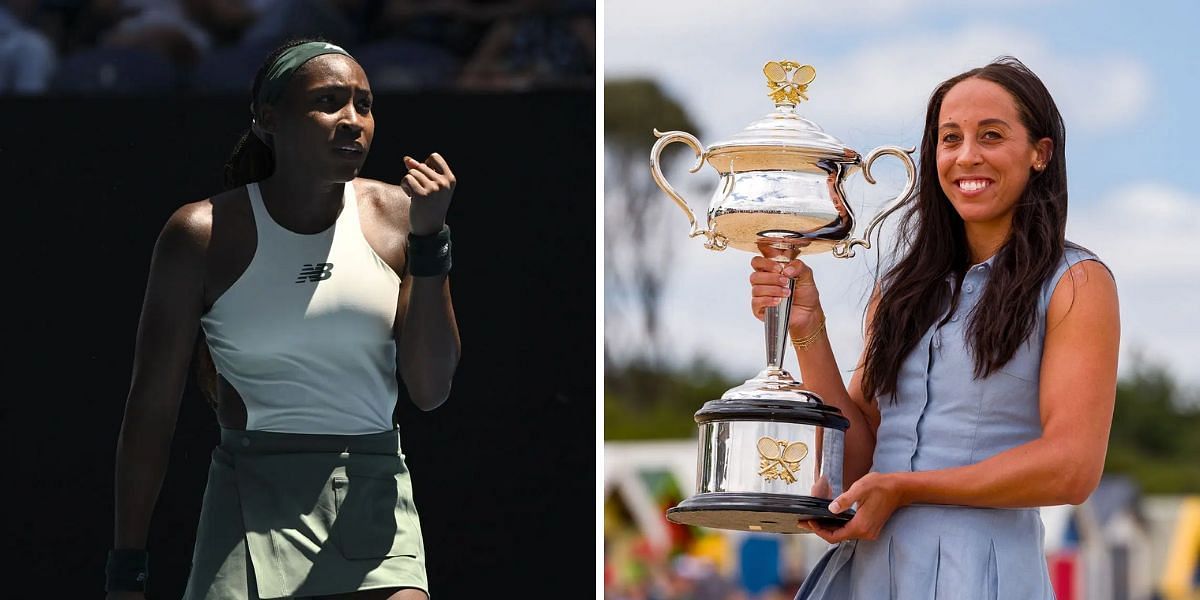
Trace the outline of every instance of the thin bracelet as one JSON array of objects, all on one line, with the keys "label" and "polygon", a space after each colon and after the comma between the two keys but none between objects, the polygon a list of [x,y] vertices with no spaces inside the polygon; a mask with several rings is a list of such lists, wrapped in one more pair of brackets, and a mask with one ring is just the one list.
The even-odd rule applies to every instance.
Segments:
[{"label": "thin bracelet", "polygon": [[815,331],[801,339],[791,338],[792,343],[802,349],[805,349],[814,343],[819,335],[825,330],[826,320],[823,315],[821,323]]}]

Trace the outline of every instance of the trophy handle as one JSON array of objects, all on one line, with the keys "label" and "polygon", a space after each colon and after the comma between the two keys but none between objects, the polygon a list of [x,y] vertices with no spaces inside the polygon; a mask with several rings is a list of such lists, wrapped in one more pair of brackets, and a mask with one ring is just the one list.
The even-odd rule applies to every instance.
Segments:
[{"label": "trophy handle", "polygon": [[909,199],[915,187],[916,179],[916,168],[911,156],[915,148],[904,149],[897,146],[882,146],[873,150],[865,157],[862,167],[862,173],[865,180],[871,184],[876,184],[875,180],[870,173],[870,167],[877,158],[884,155],[894,155],[904,163],[907,174],[907,181],[905,186],[898,196],[889,202],[870,222],[865,230],[862,238],[851,238],[838,242],[833,248],[833,255],[838,258],[850,258],[855,256],[854,247],[861,246],[867,249],[871,248],[871,235],[873,231],[886,217],[899,208]]},{"label": "trophy handle", "polygon": [[692,148],[696,154],[697,161],[688,171],[693,174],[702,168],[706,154],[702,145],[696,137],[686,132],[678,131],[660,132],[654,128],[653,133],[659,139],[652,147],[650,156],[651,172],[655,182],[683,211],[689,220],[690,226],[689,238],[706,235],[712,243],[712,232],[699,226],[695,214],[686,201],[667,181],[659,163],[659,157],[662,150],[672,142],[683,142]]}]

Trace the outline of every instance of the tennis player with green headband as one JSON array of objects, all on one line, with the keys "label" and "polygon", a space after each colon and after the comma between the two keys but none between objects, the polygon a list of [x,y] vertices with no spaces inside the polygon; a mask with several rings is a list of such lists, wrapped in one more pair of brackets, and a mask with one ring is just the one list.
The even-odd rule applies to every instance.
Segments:
[{"label": "tennis player with green headband", "polygon": [[461,351],[447,275],[451,267],[450,231],[444,220],[457,181],[445,159],[435,152],[421,162],[405,156],[406,173],[398,185],[358,177],[374,136],[371,90],[364,70],[344,49],[321,40],[298,40],[274,50],[257,73],[251,93],[251,123],[225,167],[225,192],[179,207],[164,226],[155,245],[136,340],[132,377],[116,452],[114,548],[107,559],[106,588],[108,600],[141,600],[152,579],[146,547],[150,520],[165,473],[181,399],[192,367],[220,423],[220,443],[214,448],[185,597],[189,600],[243,600],[276,598],[424,600],[429,597],[424,548],[414,493],[393,416],[401,381],[416,407],[431,411],[447,400]]}]

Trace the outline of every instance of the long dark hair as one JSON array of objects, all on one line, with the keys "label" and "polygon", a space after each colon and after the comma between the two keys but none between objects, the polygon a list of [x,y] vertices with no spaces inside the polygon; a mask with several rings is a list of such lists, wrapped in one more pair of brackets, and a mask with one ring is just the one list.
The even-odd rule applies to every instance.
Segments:
[{"label": "long dark hair", "polygon": [[[996,254],[982,298],[970,314],[966,336],[973,353],[975,378],[984,378],[1007,363],[1035,328],[1040,290],[1059,262],[1064,251],[1067,208],[1067,184],[1065,162],[1065,128],[1055,102],[1041,80],[1015,57],[1003,56],[985,66],[964,72],[940,84],[930,96],[921,146],[917,196],[900,221],[896,249],[904,255],[886,272],[880,283],[881,292],[870,330],[870,340],[864,357],[863,390],[873,398],[895,393],[900,364],[948,306],[957,306],[962,278],[970,263],[963,222],[940,187],[937,169],[938,118],[944,97],[953,86],[971,77],[999,84],[1011,94],[1031,144],[1048,137],[1053,143],[1052,154],[1043,171],[1034,171],[1016,206],[1010,236]],[[944,280],[953,273],[958,284],[951,289]]]},{"label": "long dark hair", "polygon": [[[262,181],[272,175],[276,165],[272,147],[257,136],[251,127],[247,127],[235,145],[223,169],[224,191],[235,189],[252,182]],[[199,387],[214,410],[217,405],[217,373],[207,345],[206,337],[202,331],[198,337],[194,372]],[[278,57],[289,48],[308,42],[328,42],[323,37],[315,36],[288,40],[272,51],[264,60],[256,74],[250,91],[251,103],[251,119],[258,119],[261,106],[256,105],[260,88],[268,70]]]}]

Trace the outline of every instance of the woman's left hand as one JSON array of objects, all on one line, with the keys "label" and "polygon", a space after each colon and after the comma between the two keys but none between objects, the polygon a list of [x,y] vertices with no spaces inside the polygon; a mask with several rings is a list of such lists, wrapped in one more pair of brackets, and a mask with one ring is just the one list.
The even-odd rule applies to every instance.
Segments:
[{"label": "woman's left hand", "polygon": [[408,156],[404,156],[404,161],[409,170],[400,184],[402,188],[411,198],[410,211],[411,232],[416,235],[430,235],[438,233],[442,229],[456,182],[455,176],[442,156],[435,151],[422,163]]},{"label": "woman's left hand", "polygon": [[831,512],[840,513],[857,502],[858,506],[853,517],[841,527],[834,527],[815,521],[801,521],[801,526],[809,529],[829,543],[836,543],[850,539],[876,540],[888,520],[897,508],[904,504],[903,495],[896,475],[871,472],[858,479],[850,488],[831,502],[830,507]]}]

